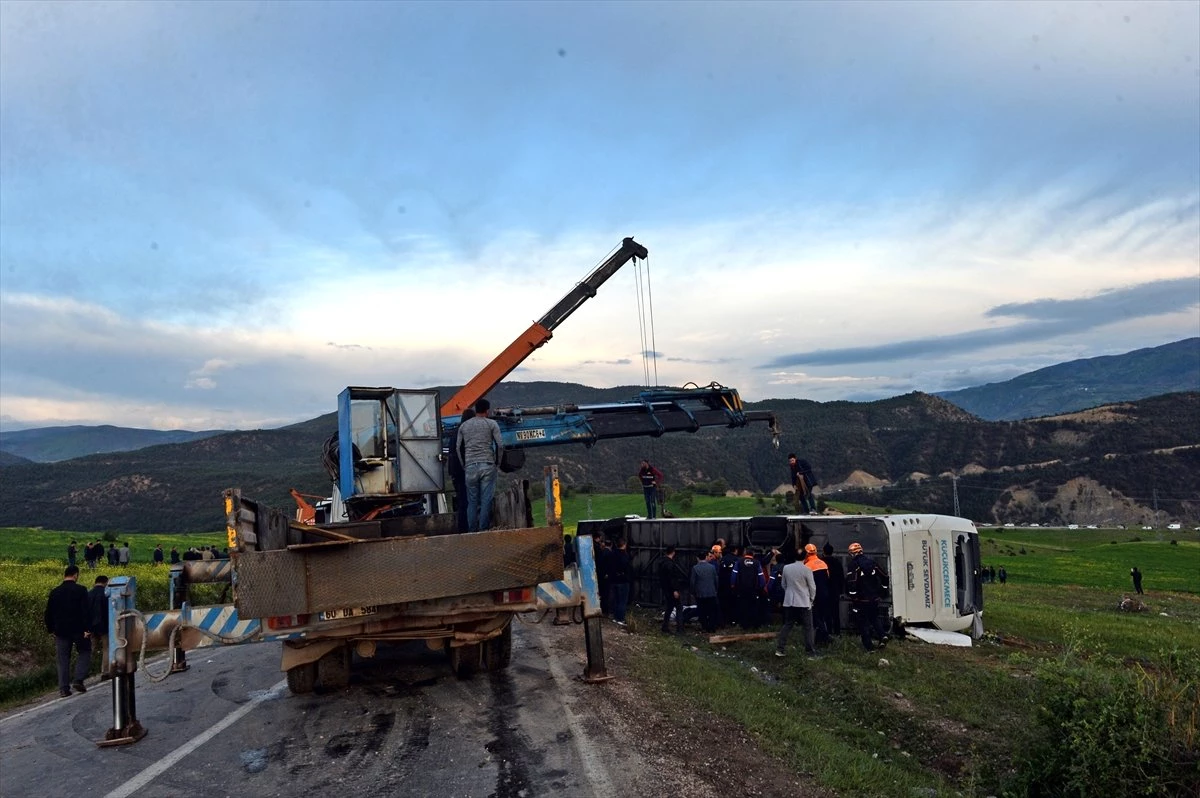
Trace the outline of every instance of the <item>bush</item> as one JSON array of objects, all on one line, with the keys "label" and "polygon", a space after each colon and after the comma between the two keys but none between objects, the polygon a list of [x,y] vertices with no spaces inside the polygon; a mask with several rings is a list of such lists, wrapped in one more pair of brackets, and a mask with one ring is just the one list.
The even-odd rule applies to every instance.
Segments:
[{"label": "bush", "polygon": [[1151,670],[1121,667],[1121,663],[1069,649],[1067,655],[1038,668],[1038,698],[1033,730],[1018,752],[1016,763],[1018,793],[1033,795],[1096,796],[1105,795],[1200,795],[1200,753],[1197,749],[1197,712],[1200,707],[1200,689],[1197,684],[1196,666],[1177,652],[1167,655]]}]

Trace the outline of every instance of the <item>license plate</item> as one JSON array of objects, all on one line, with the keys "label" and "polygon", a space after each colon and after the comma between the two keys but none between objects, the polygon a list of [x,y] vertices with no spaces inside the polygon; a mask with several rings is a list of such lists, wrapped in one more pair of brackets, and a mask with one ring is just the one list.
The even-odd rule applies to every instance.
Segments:
[{"label": "license plate", "polygon": [[543,427],[542,429],[524,430],[518,430],[516,433],[516,440],[521,441],[542,440],[546,438],[546,431]]},{"label": "license plate", "polygon": [[365,606],[361,607],[341,608],[320,612],[320,620],[325,621],[337,620],[355,617],[366,616],[376,614],[378,608],[374,606]]}]

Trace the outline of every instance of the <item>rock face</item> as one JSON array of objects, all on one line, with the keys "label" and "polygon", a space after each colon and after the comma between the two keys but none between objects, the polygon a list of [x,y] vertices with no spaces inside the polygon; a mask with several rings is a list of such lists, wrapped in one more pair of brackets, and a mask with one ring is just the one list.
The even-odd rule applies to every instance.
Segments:
[{"label": "rock face", "polygon": [[1131,525],[1150,524],[1154,522],[1153,511],[1087,477],[1076,477],[1058,486],[1051,498],[1040,499],[1036,491],[1029,488],[1012,488],[998,500],[993,509],[993,518],[998,522],[1013,516],[1014,509],[1018,516],[1068,522],[1083,525],[1095,524],[1103,526],[1120,524]]}]

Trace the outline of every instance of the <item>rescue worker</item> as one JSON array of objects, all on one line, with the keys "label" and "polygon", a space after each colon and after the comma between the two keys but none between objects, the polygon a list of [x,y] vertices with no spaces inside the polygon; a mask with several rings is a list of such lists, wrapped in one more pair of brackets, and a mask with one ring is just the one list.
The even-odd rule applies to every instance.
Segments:
[{"label": "rescue worker", "polygon": [[831,641],[828,623],[829,607],[831,599],[828,565],[817,555],[817,549],[814,544],[810,543],[804,546],[804,555],[803,564],[813,572],[815,587],[815,597],[812,610],[816,641],[823,643]]},{"label": "rescue worker", "polygon": [[738,623],[744,630],[755,629],[760,626],[759,598],[765,588],[766,580],[760,563],[748,546],[741,557],[735,560],[733,565],[730,584],[732,593],[736,602]]},{"label": "rescue worker", "polygon": [[866,554],[859,542],[852,542],[848,550],[852,558],[846,578],[847,596],[851,602],[853,615],[857,624],[864,649],[868,651],[874,650],[873,640],[878,640],[881,648],[889,641],[887,620],[879,616],[880,600],[888,588],[886,576],[881,568]]}]

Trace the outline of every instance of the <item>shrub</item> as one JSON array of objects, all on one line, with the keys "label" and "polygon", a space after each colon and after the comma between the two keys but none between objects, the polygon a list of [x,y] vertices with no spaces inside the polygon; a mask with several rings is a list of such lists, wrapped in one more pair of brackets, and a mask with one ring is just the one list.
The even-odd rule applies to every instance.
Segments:
[{"label": "shrub", "polygon": [[1167,655],[1149,671],[1139,665],[1123,669],[1120,663],[1081,651],[1077,641],[1064,656],[1038,668],[1037,707],[1032,731],[1018,751],[1016,765],[1018,793],[1033,795],[1196,795],[1200,789],[1200,753],[1197,749],[1197,713],[1200,703],[1194,664],[1176,652]]}]

